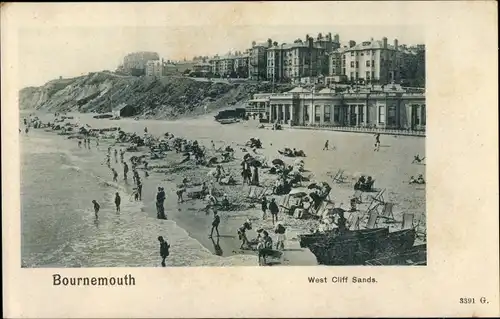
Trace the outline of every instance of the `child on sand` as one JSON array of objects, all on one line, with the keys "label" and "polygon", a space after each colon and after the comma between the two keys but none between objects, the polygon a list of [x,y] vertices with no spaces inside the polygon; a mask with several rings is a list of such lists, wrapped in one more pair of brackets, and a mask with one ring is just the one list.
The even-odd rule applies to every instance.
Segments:
[{"label": "child on sand", "polygon": [[264,196],[263,196],[261,204],[261,208],[263,213],[262,218],[264,221],[266,218],[266,213],[268,206],[267,198]]},{"label": "child on sand", "polygon": [[159,235],[158,240],[160,243],[160,256],[162,257],[162,261],[161,263],[162,267],[165,267],[166,265],[165,260],[169,255],[169,250],[170,246],[166,240],[161,236],[160,237]]}]

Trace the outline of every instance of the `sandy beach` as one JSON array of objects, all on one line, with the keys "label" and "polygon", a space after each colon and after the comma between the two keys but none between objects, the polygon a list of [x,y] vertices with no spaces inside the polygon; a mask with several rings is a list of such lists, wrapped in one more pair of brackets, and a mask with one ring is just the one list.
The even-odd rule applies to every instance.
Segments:
[{"label": "sandy beach", "polygon": [[[207,204],[201,200],[190,200],[177,204],[176,187],[186,177],[192,182],[200,182],[208,180],[207,174],[211,168],[192,164],[177,166],[183,156],[172,150],[164,159],[148,160],[151,175],[145,178],[142,169],[138,169],[143,182],[143,211],[150,216],[156,216],[155,199],[157,186],[164,186],[167,193],[165,208],[168,217],[211,252],[225,257],[243,254],[255,255],[255,251],[241,250],[236,230],[248,219],[252,220],[253,228],[248,234],[249,239],[257,237],[255,229],[262,228],[272,232],[273,226],[270,218],[263,220],[259,204],[252,205],[243,199],[249,191],[249,186],[243,185],[239,165],[245,152],[251,150],[242,146],[252,137],[262,140],[263,148],[256,151],[268,161],[278,158],[291,165],[295,159],[282,156],[277,151],[285,147],[301,149],[308,155],[304,158],[306,171],[312,181],[327,182],[333,187],[330,196],[336,207],[348,209],[355,179],[361,175],[369,175],[375,178],[375,189],[385,189],[384,199],[394,203],[394,217],[400,221],[404,212],[412,212],[421,223],[425,223],[425,187],[421,185],[408,185],[410,176],[425,175],[425,164],[411,164],[415,154],[425,157],[425,139],[420,137],[382,135],[380,151],[374,153],[373,144],[375,139],[372,134],[285,129],[280,131],[257,128],[257,122],[253,121],[227,125],[218,124],[210,116],[180,121],[131,120],[127,119],[120,120],[94,119],[88,114],[73,114],[78,125],[89,125],[93,128],[119,127],[126,133],[135,132],[142,137],[145,126],[153,136],[163,136],[166,132],[191,140],[196,140],[210,151],[212,139],[218,148],[230,145],[235,151],[235,160],[222,164],[223,168],[230,171],[238,184],[234,186],[216,185],[217,192],[227,194],[231,202],[241,204],[241,209],[221,212],[220,238],[209,239],[212,216],[201,209]],[[287,229],[287,239],[283,256],[276,264],[301,265],[317,265],[315,257],[308,249],[300,248],[297,235],[317,228],[319,221],[311,219],[297,219],[281,213],[279,217]],[[114,148],[126,148],[128,144],[115,144],[114,140],[101,139],[99,148],[104,158],[108,145]],[[267,174],[267,169],[260,169],[260,185],[269,186],[274,183],[275,175]],[[335,183],[331,178],[340,168],[348,179],[343,183]],[[127,152],[124,159],[129,162],[131,156],[137,156],[150,150],[142,148],[137,152]],[[321,151],[326,140],[330,141],[330,151]],[[129,175],[129,185],[122,185],[132,191],[132,181]],[[387,226],[397,230],[402,224],[392,224]],[[45,122],[50,116],[36,114]],[[360,211],[365,210],[367,203],[358,206]],[[68,137],[54,135],[54,140]],[[273,196],[278,203],[282,196]],[[116,169],[121,177],[123,169]]]}]

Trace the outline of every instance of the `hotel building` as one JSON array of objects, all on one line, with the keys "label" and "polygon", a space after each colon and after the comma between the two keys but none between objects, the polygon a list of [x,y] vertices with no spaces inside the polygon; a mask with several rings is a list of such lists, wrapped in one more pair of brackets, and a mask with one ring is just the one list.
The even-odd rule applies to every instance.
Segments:
[{"label": "hotel building", "polygon": [[425,93],[412,93],[402,90],[371,91],[351,93],[337,93],[332,89],[327,88],[317,92],[311,91],[304,88],[298,87],[286,93],[264,95],[256,94],[250,102],[248,110],[254,109],[261,112],[265,104],[266,116],[271,122],[277,122],[285,124],[303,126],[336,126],[418,130],[425,130],[426,121],[425,114]]}]

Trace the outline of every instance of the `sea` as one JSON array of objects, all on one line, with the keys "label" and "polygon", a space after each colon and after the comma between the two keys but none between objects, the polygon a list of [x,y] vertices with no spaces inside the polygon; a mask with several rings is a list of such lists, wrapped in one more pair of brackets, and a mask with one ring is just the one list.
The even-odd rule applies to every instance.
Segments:
[{"label": "sea", "polygon": [[[21,133],[21,245],[21,267],[158,267],[160,263],[158,235],[164,235],[171,246],[170,255],[167,259],[167,266],[213,266],[256,265],[255,256],[241,255],[222,257],[214,255],[172,220],[157,220],[155,212],[146,212],[143,203],[132,200],[130,190],[125,186],[113,182],[109,170],[103,162],[105,149],[97,150],[93,141],[90,150],[79,148],[76,141],[41,130],[32,130],[27,134]],[[122,199],[120,214],[115,211],[114,197],[117,191]],[[95,198],[101,206],[98,220],[95,219],[92,203]]]}]

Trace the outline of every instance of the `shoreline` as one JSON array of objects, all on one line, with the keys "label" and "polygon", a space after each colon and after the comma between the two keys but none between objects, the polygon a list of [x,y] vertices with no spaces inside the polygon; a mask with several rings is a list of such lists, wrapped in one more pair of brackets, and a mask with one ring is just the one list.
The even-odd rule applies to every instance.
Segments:
[{"label": "shoreline", "polygon": [[[231,170],[239,185],[234,187],[218,186],[222,193],[227,193],[231,199],[241,200],[241,195],[248,192],[248,185],[242,188],[238,169],[243,153],[239,146],[247,140],[246,136],[255,136],[262,139],[260,135],[265,134],[275,136],[285,142],[293,140],[294,136],[304,138],[303,134],[308,132],[304,130],[284,130],[294,135],[284,139],[283,131],[258,130],[252,121],[243,124],[211,126],[213,121],[201,117],[197,119],[168,121],[153,119],[135,121],[123,120],[110,121],[106,120],[85,119],[89,114],[77,114],[80,124],[89,124],[93,127],[131,126],[121,129],[127,133],[134,132],[141,135],[141,128],[148,126],[150,134],[158,136],[167,131],[181,135],[185,138],[195,138],[208,149],[210,139],[214,140],[219,147],[221,142],[225,145],[231,145],[235,150],[236,161],[224,164],[223,168]],[[138,166],[143,184],[143,194],[144,210],[150,215],[157,216],[154,201],[157,186],[163,185],[168,193],[165,208],[168,217],[211,252],[216,255],[217,250],[214,244],[217,238],[212,241],[208,236],[211,226],[212,214],[207,215],[199,209],[205,205],[193,200],[177,205],[175,186],[185,177],[198,181],[206,179],[206,174],[210,168],[193,165],[194,169],[165,174],[161,172],[153,173],[154,165],[165,165],[165,160],[148,160],[150,167],[150,177],[143,178],[142,169]],[[249,240],[256,237],[255,229],[262,227],[268,231],[273,228],[269,218],[265,221],[261,220],[260,204],[256,204],[254,208],[228,212],[219,211],[221,218],[219,245],[223,252],[222,257],[237,255],[257,254],[253,252],[239,250],[240,243],[237,237],[236,229],[248,218],[253,222],[253,230],[248,233]],[[310,219],[300,220],[280,213],[280,219],[287,229],[287,239],[281,264],[296,265],[317,265],[314,255],[307,249],[300,248],[296,235],[300,233],[309,233],[310,229],[317,227],[318,221]],[[316,181],[326,181],[331,183],[335,206],[346,208],[348,204],[348,199],[352,194],[352,186],[349,182],[344,184],[333,183],[327,173],[333,171],[330,164],[325,165],[323,157],[330,154],[337,158],[339,152],[318,152],[311,155],[311,148],[305,148],[308,157],[304,158],[306,162],[306,168]],[[276,149],[290,146],[273,140],[271,144],[268,137],[264,142],[264,148],[257,151],[268,160],[284,157],[277,155]],[[261,184],[269,184],[274,176],[260,170]],[[413,200],[422,212],[425,220],[425,196],[421,204],[418,199]],[[217,140],[213,137],[218,134],[231,136],[232,141]],[[176,160],[176,151],[168,152],[166,163]],[[197,134],[190,129],[202,125],[208,125]],[[400,197],[398,194],[389,190],[387,194],[389,198]],[[141,151],[136,153],[125,153],[126,161],[132,155],[140,155]],[[318,131],[318,133],[336,134],[338,132]],[[272,196],[279,202],[283,196]],[[231,132],[239,132],[238,136],[231,134]],[[104,146],[105,140],[100,140]],[[353,156],[359,156],[355,151]],[[346,137],[353,138],[344,133]],[[109,140],[111,145],[114,140]]]}]

